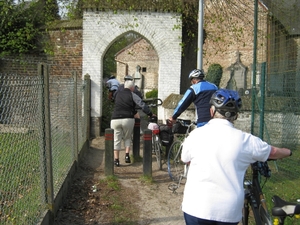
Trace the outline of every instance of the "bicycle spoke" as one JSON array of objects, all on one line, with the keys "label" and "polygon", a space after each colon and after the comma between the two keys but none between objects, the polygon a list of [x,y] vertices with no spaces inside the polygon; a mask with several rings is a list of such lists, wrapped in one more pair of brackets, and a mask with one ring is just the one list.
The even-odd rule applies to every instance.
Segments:
[{"label": "bicycle spoke", "polygon": [[161,146],[158,140],[155,144],[156,148],[155,146],[156,161],[157,159],[158,169],[160,170],[162,169],[161,158]]},{"label": "bicycle spoke", "polygon": [[171,179],[175,181],[179,181],[184,172],[184,164],[181,160],[182,141],[175,141],[170,148],[168,156],[168,172]]}]

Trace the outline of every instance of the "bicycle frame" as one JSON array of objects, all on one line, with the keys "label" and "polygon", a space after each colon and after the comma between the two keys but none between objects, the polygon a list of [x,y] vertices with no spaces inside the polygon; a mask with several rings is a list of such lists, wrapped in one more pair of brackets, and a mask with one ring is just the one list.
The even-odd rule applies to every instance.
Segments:
[{"label": "bicycle frame", "polygon": [[171,179],[172,180],[177,182],[169,185],[169,189],[173,191],[174,194],[177,188],[178,189],[183,178],[186,178],[188,171],[189,166],[181,161],[181,157],[182,145],[184,140],[189,134],[192,129],[196,124],[195,122],[191,122],[190,124],[185,124],[184,120],[180,119],[176,120],[183,126],[187,128],[185,134],[178,134],[179,136],[183,138],[184,139],[178,139],[173,142],[169,150],[168,157],[168,164],[167,162],[168,168],[168,172]]},{"label": "bicycle frame", "polygon": [[260,170],[264,170],[265,172],[264,176],[269,177],[270,175],[270,171],[268,167],[266,162],[265,162],[263,167],[262,167],[260,162],[256,162],[256,163],[251,164],[252,176],[250,180],[245,180],[244,183],[245,189],[245,193],[243,213],[243,217],[242,221],[243,225],[248,225],[249,220],[250,208],[251,207],[255,222],[256,225],[271,225],[273,224],[271,218],[270,213],[269,215],[268,211],[265,198],[261,187],[259,178],[260,176]]},{"label": "bicycle frame", "polygon": [[243,213],[242,224],[244,225],[248,225],[248,223],[250,208],[251,207],[255,221],[255,225],[284,225],[285,217],[293,217],[300,218],[300,204],[295,203],[287,202],[275,195],[272,198],[274,205],[272,209],[272,215],[275,217],[273,222],[268,210],[262,189],[260,183],[260,175],[261,175],[267,178],[271,177],[271,172],[268,166],[267,162],[256,162],[251,164],[252,176],[250,180],[245,180],[244,183],[245,189],[245,193]]}]

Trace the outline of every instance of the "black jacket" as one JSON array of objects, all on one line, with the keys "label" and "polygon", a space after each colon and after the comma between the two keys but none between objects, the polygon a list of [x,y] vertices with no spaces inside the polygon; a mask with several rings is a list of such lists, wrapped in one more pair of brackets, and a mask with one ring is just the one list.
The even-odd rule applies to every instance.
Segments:
[{"label": "black jacket", "polygon": [[131,89],[125,88],[122,90],[118,91],[116,95],[115,96],[115,104],[114,109],[112,115],[112,119],[131,118],[133,118],[137,111],[135,110],[136,106],[135,102],[133,100]]}]

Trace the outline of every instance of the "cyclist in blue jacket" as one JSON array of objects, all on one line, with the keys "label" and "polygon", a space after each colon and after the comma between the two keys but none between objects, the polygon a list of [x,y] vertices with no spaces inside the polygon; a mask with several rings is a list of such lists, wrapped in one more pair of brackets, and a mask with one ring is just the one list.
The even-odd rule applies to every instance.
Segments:
[{"label": "cyclist in blue jacket", "polygon": [[211,119],[210,112],[210,106],[209,102],[212,95],[218,88],[216,85],[205,80],[204,79],[205,76],[203,70],[198,69],[194,69],[194,70],[190,72],[189,77],[191,84],[192,84],[185,93],[183,97],[179,102],[175,109],[170,121],[175,122],[176,120],[190,105],[193,102],[195,106],[197,114],[197,127],[200,127],[204,125]]}]

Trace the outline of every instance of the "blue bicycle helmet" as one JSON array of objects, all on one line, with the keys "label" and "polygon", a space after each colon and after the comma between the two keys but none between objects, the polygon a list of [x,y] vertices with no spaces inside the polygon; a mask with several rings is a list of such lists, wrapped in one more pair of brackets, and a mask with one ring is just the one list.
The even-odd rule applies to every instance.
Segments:
[{"label": "blue bicycle helmet", "polygon": [[199,78],[203,79],[205,75],[204,76],[204,71],[200,69],[195,69],[191,71],[189,75],[189,78],[190,80],[194,78]]},{"label": "blue bicycle helmet", "polygon": [[237,91],[225,89],[218,89],[212,96],[210,100],[210,104],[215,106],[216,111],[227,118],[229,118],[235,116],[240,110],[242,106],[242,101]]}]

